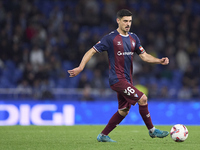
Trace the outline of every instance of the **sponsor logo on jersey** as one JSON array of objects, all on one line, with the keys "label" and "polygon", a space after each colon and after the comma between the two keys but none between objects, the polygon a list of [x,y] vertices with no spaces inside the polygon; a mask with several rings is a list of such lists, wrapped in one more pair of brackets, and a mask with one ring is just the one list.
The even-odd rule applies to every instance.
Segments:
[{"label": "sponsor logo on jersey", "polygon": [[120,40],[119,42],[118,40],[117,45],[122,45]]},{"label": "sponsor logo on jersey", "polygon": [[133,47],[135,47],[135,42],[133,40],[132,43]]},{"label": "sponsor logo on jersey", "polygon": [[118,56],[125,55],[133,55],[135,53],[133,52],[124,52],[118,51],[117,54]]}]

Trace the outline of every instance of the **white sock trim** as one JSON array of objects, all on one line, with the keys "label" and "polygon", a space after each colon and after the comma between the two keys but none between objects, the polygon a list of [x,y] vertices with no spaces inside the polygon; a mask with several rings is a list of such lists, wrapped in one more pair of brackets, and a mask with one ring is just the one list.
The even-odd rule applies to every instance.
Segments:
[{"label": "white sock trim", "polygon": [[151,132],[152,133],[155,131],[155,127],[152,128],[148,130]]}]

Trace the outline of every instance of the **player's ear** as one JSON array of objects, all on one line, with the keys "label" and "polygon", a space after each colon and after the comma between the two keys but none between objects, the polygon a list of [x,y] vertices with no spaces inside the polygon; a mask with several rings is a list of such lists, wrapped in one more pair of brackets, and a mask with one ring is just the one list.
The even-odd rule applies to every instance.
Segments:
[{"label": "player's ear", "polygon": [[120,19],[119,18],[116,18],[116,21],[119,25]]}]

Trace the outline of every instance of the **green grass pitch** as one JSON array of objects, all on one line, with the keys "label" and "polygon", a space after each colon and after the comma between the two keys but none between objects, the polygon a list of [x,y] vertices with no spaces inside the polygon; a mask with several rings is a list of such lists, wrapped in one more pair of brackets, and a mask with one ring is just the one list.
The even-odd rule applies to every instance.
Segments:
[{"label": "green grass pitch", "polygon": [[[74,126],[0,126],[0,150],[103,150],[101,149],[110,150],[195,150],[200,149],[200,126],[187,126],[189,131],[189,135],[185,142],[178,143],[173,141],[170,136],[162,139],[156,138],[153,139],[149,137],[148,132],[145,126],[130,126],[120,125],[112,132],[109,135],[112,139],[117,141],[117,143],[107,143],[97,142],[96,137],[100,133],[104,126],[90,125],[83,125],[79,126],[78,125]],[[155,126],[160,129],[170,131],[171,126]]]}]

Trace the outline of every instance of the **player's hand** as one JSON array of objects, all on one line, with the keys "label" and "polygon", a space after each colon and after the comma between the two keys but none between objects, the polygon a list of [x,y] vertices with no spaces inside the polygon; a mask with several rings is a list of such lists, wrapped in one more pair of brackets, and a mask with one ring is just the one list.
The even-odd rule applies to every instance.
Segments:
[{"label": "player's hand", "polygon": [[162,65],[166,65],[169,64],[169,59],[166,57],[165,57],[161,59],[161,63]]},{"label": "player's hand", "polygon": [[71,70],[68,70],[68,73],[71,75],[68,77],[74,77],[78,75],[82,70],[80,67],[78,67]]}]

